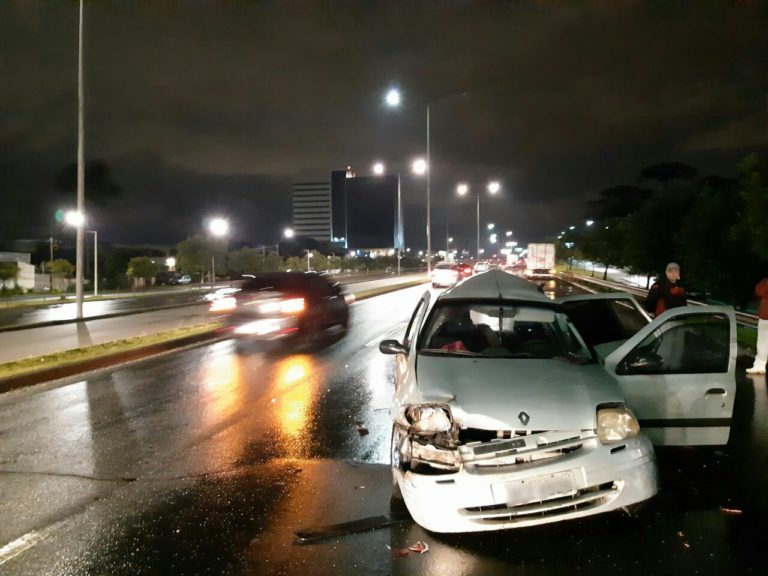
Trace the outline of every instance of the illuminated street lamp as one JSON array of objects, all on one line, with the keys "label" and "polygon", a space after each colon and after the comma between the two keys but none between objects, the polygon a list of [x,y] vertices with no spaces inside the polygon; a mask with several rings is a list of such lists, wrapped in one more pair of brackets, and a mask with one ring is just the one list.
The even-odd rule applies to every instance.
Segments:
[{"label": "illuminated street lamp", "polygon": [[417,175],[423,175],[427,173],[427,162],[422,158],[418,158],[412,162],[412,171]]},{"label": "illuminated street lamp", "polygon": [[402,98],[400,92],[396,88],[392,88],[385,94],[385,102],[387,106],[392,107],[398,107],[401,103]]},{"label": "illuminated street lamp", "polygon": [[[211,235],[216,238],[220,238],[226,236],[229,231],[229,223],[226,219],[219,217],[214,217],[209,220],[208,225],[208,230]],[[215,289],[215,252],[212,245],[211,260],[211,288]]]},{"label": "illuminated street lamp", "polygon": [[493,223],[489,223],[487,226],[488,231],[489,230],[493,230],[495,226]]},{"label": "illuminated street lamp", "polygon": [[283,236],[288,239],[290,239],[294,237],[294,230],[291,228],[285,228],[283,232]]},{"label": "illuminated street lamp", "polygon": [[507,236],[505,237],[511,237],[513,233],[512,231],[506,231],[505,235]]},{"label": "illuminated street lamp", "polygon": [[375,175],[380,176],[384,174],[385,168],[384,164],[381,162],[375,162],[373,166],[373,171]]},{"label": "illuminated street lamp", "polygon": [[171,272],[175,272],[176,260],[174,257],[169,257],[165,259],[165,264]]},{"label": "illuminated street lamp", "polygon": [[586,226],[590,227],[591,226],[595,223],[594,222],[593,220],[587,220],[586,222]]},{"label": "illuminated street lamp", "polygon": [[[478,191],[476,199],[476,252],[479,258],[480,250],[480,194]],[[487,184],[486,189],[492,196],[498,193],[500,189],[500,184],[496,181],[492,181]],[[470,189],[466,183],[460,183],[456,189],[458,195],[463,196],[467,195]],[[490,225],[489,229],[491,229],[493,225]]]}]

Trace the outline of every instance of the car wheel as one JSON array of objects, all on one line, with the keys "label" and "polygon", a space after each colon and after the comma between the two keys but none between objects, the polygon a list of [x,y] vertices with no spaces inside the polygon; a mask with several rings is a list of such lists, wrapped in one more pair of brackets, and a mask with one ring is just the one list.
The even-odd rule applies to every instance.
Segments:
[{"label": "car wheel", "polygon": [[301,346],[306,350],[311,352],[317,350],[323,342],[323,336],[324,332],[320,317],[314,317],[308,318],[301,324],[300,337]]}]

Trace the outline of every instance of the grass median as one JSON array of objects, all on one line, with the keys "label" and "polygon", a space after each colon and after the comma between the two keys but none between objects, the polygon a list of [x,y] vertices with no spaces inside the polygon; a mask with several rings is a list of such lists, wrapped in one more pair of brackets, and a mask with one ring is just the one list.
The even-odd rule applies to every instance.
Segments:
[{"label": "grass median", "polygon": [[9,378],[23,374],[28,374],[62,367],[93,359],[174,341],[215,331],[221,324],[214,322],[176,329],[86,347],[0,364],[0,379]]}]

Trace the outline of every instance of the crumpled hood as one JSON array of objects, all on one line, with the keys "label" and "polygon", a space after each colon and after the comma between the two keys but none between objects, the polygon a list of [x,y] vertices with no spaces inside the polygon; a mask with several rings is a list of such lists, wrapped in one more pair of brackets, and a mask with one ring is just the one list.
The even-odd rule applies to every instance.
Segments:
[{"label": "crumpled hood", "polygon": [[[593,429],[595,425],[596,405],[606,402],[624,402],[618,383],[598,364],[578,365],[561,360],[514,359],[504,358],[469,358],[419,355],[416,373],[420,397],[414,402],[440,402],[448,404],[462,427],[489,429],[570,430]],[[525,425],[518,416],[524,411],[530,418]]]}]

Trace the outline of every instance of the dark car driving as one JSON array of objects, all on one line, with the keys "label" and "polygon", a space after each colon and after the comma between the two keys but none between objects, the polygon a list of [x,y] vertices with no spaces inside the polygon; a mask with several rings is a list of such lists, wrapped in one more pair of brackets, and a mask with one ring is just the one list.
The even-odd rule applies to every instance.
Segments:
[{"label": "dark car driving", "polygon": [[349,318],[349,306],[339,284],[317,273],[287,272],[260,274],[244,282],[239,291],[232,295],[211,302],[211,312],[227,313],[226,324],[236,338],[263,341],[273,341],[296,336],[308,344],[313,344],[327,337],[340,335],[346,332]]}]

